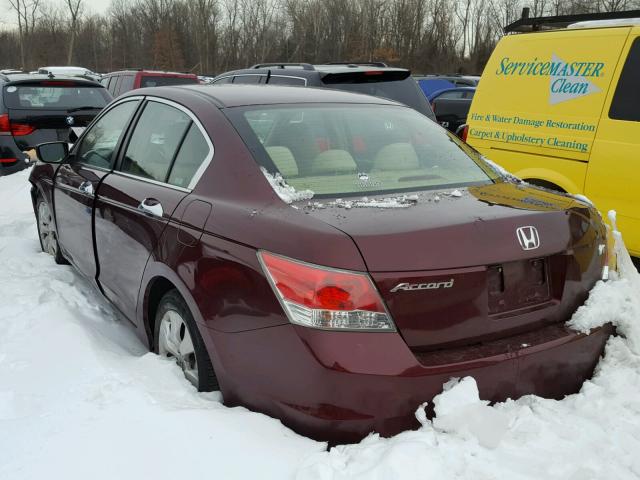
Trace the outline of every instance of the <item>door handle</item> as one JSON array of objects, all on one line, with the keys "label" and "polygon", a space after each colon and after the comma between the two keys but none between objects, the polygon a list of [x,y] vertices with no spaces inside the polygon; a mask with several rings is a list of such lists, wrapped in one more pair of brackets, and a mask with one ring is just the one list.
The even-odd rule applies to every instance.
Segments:
[{"label": "door handle", "polygon": [[88,195],[93,195],[94,191],[92,182],[88,181],[85,181],[79,186],[79,190],[83,193],[84,193]]},{"label": "door handle", "polygon": [[142,201],[138,207],[138,209],[148,215],[157,217],[162,218],[163,216],[163,210],[162,206],[158,200],[151,198],[147,198]]}]

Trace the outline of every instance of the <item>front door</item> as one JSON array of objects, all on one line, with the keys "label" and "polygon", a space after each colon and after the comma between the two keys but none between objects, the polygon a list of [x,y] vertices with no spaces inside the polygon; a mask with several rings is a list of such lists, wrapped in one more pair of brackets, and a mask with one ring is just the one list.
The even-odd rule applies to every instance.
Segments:
[{"label": "front door", "polygon": [[[637,190],[640,179],[640,158],[638,154],[640,146],[640,28],[636,27],[630,35],[612,84],[597,132],[590,159],[585,187],[585,193],[599,208],[604,213],[612,209],[617,210],[618,226],[632,255],[640,256],[640,202],[638,198]],[[617,85],[614,79],[618,78]]]},{"label": "front door", "polygon": [[136,99],[116,105],[104,114],[86,133],[78,145],[71,153],[67,163],[60,166],[54,180],[54,209],[60,247],[66,258],[82,273],[92,279],[96,274],[96,266],[93,243],[92,222],[95,194],[100,183],[112,168],[116,149],[126,125],[139,103]]},{"label": "front door", "polygon": [[100,267],[98,282],[107,296],[130,320],[135,321],[138,294],[145,267],[176,207],[189,193],[189,189],[172,180],[171,171],[193,123],[192,115],[176,105],[151,100],[146,103],[117,167],[100,185],[96,205],[95,223],[97,255]]}]

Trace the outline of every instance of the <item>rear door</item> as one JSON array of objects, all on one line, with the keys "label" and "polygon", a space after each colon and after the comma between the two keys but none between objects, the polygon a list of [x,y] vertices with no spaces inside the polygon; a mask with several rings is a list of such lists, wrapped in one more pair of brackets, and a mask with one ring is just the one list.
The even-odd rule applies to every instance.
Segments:
[{"label": "rear door", "polygon": [[637,155],[640,142],[640,28],[635,28],[624,49],[619,67],[615,74],[618,80],[613,82],[598,128],[589,164],[585,186],[585,194],[604,212],[613,209],[617,211],[619,227],[624,235],[627,245],[634,255],[640,255],[640,213],[637,189],[640,179],[640,160]]},{"label": "rear door", "polygon": [[85,128],[106,105],[111,98],[103,86],[64,80],[48,80],[24,83],[8,84],[4,89],[4,99],[14,139],[21,150],[32,148],[41,143],[53,141],[69,141],[71,129],[76,127]]},{"label": "rear door", "polygon": [[[193,154],[194,132],[200,135],[201,143],[203,131],[192,114],[179,105],[159,99],[147,101],[115,171],[100,184],[96,203],[95,224],[96,249],[100,268],[98,280],[108,298],[130,319],[135,319],[138,292],[145,267],[175,209],[190,192],[194,176],[203,163],[202,148],[197,149],[201,154]],[[208,138],[205,142],[207,158],[212,150]]]},{"label": "rear door", "polygon": [[114,106],[104,113],[83,137],[70,156],[69,162],[60,166],[54,180],[54,205],[59,241],[65,255],[82,273],[91,278],[96,276],[96,264],[94,254],[92,230],[92,216],[95,193],[101,180],[109,173],[113,165],[117,148],[130,119],[139,104],[140,99],[132,99]]}]

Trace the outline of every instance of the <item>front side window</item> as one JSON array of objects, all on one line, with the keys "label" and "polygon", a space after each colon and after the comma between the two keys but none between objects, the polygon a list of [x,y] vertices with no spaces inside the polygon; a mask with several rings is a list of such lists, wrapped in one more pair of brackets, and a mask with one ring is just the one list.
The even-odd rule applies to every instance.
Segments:
[{"label": "front side window", "polygon": [[180,145],[191,124],[191,120],[189,116],[177,108],[159,102],[149,101],[146,106],[136,125],[126,150],[120,170],[127,173],[157,181],[165,182],[173,160]]},{"label": "front side window", "polygon": [[496,175],[477,158],[473,150],[422,115],[411,109],[397,106],[371,105],[298,105],[285,108],[278,106],[269,108],[239,107],[226,112],[252,151],[256,153],[258,163],[271,173],[280,173],[287,183],[297,190],[312,190],[316,196],[353,196],[367,194],[382,194],[474,185],[491,182]]},{"label": "front side window", "polygon": [[611,119],[631,121],[640,121],[640,38],[637,38],[632,45],[618,82],[609,113]]},{"label": "front side window", "polygon": [[129,121],[138,106],[139,101],[128,101],[115,106],[106,113],[87,131],[82,140],[74,157],[74,161],[87,165],[103,168],[110,169],[113,163],[115,150],[119,140]]}]

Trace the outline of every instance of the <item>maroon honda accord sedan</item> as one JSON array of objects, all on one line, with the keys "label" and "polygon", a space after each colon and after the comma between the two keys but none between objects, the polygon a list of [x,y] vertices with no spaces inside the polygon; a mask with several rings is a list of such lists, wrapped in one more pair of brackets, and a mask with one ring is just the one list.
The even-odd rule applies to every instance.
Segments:
[{"label": "maroon honda accord sedan", "polygon": [[484,399],[496,401],[531,393],[556,398],[577,391],[594,369],[612,328],[604,326],[587,336],[567,329],[564,325],[602,275],[607,261],[606,230],[598,213],[587,204],[499,176],[474,150],[413,109],[379,98],[325,89],[245,86],[138,89],[112,102],[88,128],[69,152],[66,143],[41,144],[30,180],[41,244],[59,263],[70,262],[133,324],[142,340],[158,354],[174,359],[198,390],[220,389],[226,405],[242,405],[278,418],[300,433],[334,442],[356,441],[373,430],[387,436],[417,425],[413,411],[440,392],[451,377],[474,376]]}]

